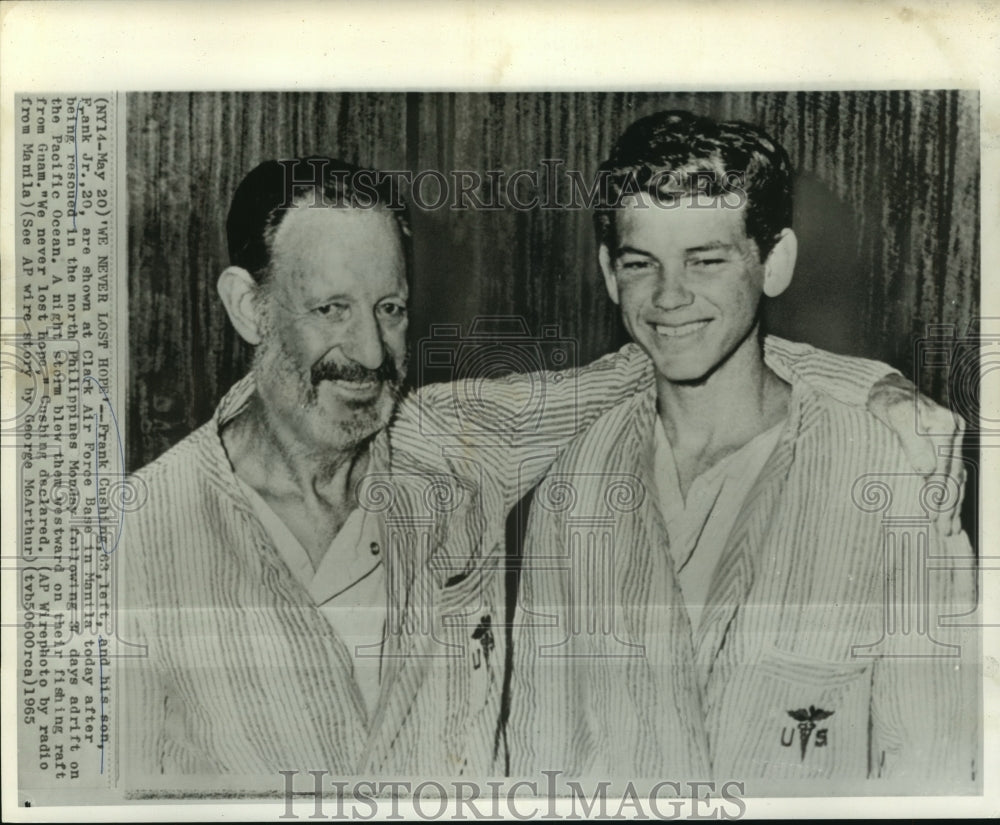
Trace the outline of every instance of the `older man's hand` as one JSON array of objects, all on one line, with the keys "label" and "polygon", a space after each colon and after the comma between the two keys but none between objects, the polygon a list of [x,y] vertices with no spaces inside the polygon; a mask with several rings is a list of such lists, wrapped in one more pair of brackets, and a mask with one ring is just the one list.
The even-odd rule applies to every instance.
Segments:
[{"label": "older man's hand", "polygon": [[913,468],[930,480],[937,478],[947,496],[947,490],[957,490],[958,496],[955,505],[937,514],[938,526],[944,535],[953,535],[961,531],[960,509],[965,490],[966,472],[961,456],[962,441],[965,430],[965,422],[960,416],[919,393],[911,382],[899,374],[885,376],[873,386],[868,398],[868,410],[887,426],[895,432]]}]

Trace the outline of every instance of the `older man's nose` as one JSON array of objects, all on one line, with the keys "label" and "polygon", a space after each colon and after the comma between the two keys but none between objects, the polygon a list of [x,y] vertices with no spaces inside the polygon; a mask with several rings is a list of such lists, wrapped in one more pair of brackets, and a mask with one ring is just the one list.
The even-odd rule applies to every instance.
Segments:
[{"label": "older man's nose", "polygon": [[350,331],[350,338],[345,349],[352,360],[366,368],[373,370],[381,366],[385,358],[385,348],[380,328],[374,316],[357,318]]}]

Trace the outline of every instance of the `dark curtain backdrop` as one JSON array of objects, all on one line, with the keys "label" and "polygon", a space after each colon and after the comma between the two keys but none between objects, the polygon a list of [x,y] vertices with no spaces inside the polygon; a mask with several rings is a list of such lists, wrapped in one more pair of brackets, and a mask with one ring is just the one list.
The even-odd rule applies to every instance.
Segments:
[{"label": "dark curtain backdrop", "polygon": [[[246,354],[230,326],[215,290],[216,277],[227,264],[224,225],[230,196],[245,173],[264,159],[323,153],[380,169],[441,170],[539,169],[542,159],[559,159],[590,176],[617,136],[633,119],[664,108],[687,108],[722,119],[744,119],[761,125],[786,146],[797,169],[796,229],[800,237],[800,264],[791,290],[767,308],[769,330],[836,351],[879,358],[899,368],[931,396],[974,416],[974,391],[957,398],[940,359],[915,359],[915,344],[931,324],[951,324],[963,335],[979,311],[979,134],[977,94],[959,91],[695,93],[137,93],[128,98],[130,381],[127,444],[130,469],[147,463],[209,418],[222,394],[245,370]],[[623,344],[625,337],[598,277],[591,217],[586,210],[483,211],[443,209],[413,212],[415,281],[410,322],[414,350],[434,321],[467,324],[478,315],[522,315],[532,332],[557,321],[562,336],[575,339],[583,361]]]}]

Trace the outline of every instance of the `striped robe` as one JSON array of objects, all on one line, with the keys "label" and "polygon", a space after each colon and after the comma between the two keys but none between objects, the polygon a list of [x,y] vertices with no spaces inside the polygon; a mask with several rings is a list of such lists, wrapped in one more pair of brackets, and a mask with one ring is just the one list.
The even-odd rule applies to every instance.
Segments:
[{"label": "striped robe", "polygon": [[536,494],[526,536],[524,569],[513,636],[514,666],[508,738],[514,775],[536,775],[544,769],[597,778],[747,781],[746,795],[788,793],[938,793],[973,792],[977,778],[978,640],[972,631],[940,617],[968,612],[975,601],[972,550],[964,534],[944,539],[932,522],[933,493],[909,467],[894,434],[868,414],[794,382],[790,412],[776,447],[744,502],[714,573],[701,626],[693,633],[675,573],[652,475],[656,397],[652,387],[608,412],[558,460]]},{"label": "striped robe", "polygon": [[[244,379],[223,400],[212,420],[134,476],[149,499],[126,520],[118,554],[123,639],[135,645],[137,657],[120,659],[119,772],[136,796],[194,789],[279,792],[284,784],[277,771],[327,770],[332,775],[481,775],[503,773],[507,757],[500,716],[506,657],[504,573],[506,514],[575,437],[611,407],[653,387],[652,365],[638,347],[631,345],[580,370],[428,386],[403,401],[389,430],[373,440],[371,470],[358,493],[362,505],[380,517],[387,585],[387,631],[383,649],[381,694],[370,718],[352,676],[350,654],[281,559],[235,479],[219,437],[220,425],[239,411],[253,390],[252,378]],[[838,357],[776,339],[768,342],[771,364],[864,404],[871,384],[888,371],[882,364]]]}]

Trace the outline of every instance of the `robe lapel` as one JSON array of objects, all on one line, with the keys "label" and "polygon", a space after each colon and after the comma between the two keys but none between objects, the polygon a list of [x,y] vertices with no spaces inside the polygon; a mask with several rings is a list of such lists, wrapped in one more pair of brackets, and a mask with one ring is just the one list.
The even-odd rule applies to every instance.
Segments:
[{"label": "robe lapel", "polygon": [[628,642],[645,646],[647,662],[655,670],[668,664],[672,667],[677,661],[665,662],[664,656],[676,657],[680,651],[688,662],[693,660],[691,629],[669,547],[669,537],[656,501],[658,488],[654,474],[653,459],[655,447],[654,428],[657,424],[655,394],[652,390],[637,397],[622,410],[622,423],[607,440],[608,446],[603,467],[606,471],[637,474],[645,497],[640,508],[617,519],[616,544],[616,566],[619,604],[623,607]]},{"label": "robe lapel", "polygon": [[710,680],[714,664],[729,635],[739,607],[745,602],[754,582],[756,560],[772,522],[772,514],[782,494],[794,456],[795,444],[801,425],[799,394],[794,391],[789,406],[789,416],[778,443],[746,497],[731,531],[709,588],[705,613],[695,637],[696,660],[704,691]]},{"label": "robe lapel", "polygon": [[[669,546],[669,537],[656,500],[659,490],[654,473],[655,427],[657,423],[655,396],[651,393],[630,409],[622,439],[615,441],[616,449],[609,454],[616,462],[615,469],[638,474],[646,496],[641,508],[620,521],[623,559],[619,597],[626,606],[628,641],[645,646],[645,656],[634,663],[635,671],[629,676],[627,689],[635,695],[635,705],[641,716],[641,725],[652,734],[656,744],[651,757],[660,770],[682,770],[690,775],[709,774],[711,763],[703,714],[704,698],[692,665],[695,660],[692,631]],[[640,694],[650,690],[658,699],[652,704]]]},{"label": "robe lapel", "polygon": [[[449,618],[474,614],[480,603],[480,588],[490,573],[485,564],[456,583],[449,582],[450,574],[467,562],[466,556],[450,558],[449,550],[469,553],[464,543],[451,547],[449,530],[441,515],[427,511],[427,485],[443,483],[444,476],[398,473],[393,476],[398,495],[393,510],[404,515],[404,523],[389,527],[381,520],[382,544],[386,547],[388,616],[380,695],[371,719],[369,742],[358,764],[363,771],[376,771],[395,766],[416,764],[428,771],[440,770],[444,738],[462,733],[450,729],[448,720],[457,709],[442,696],[430,697],[415,708],[430,668],[445,668],[447,680],[467,678],[469,627],[448,624]],[[458,685],[454,701],[470,703],[471,683]],[[465,532],[457,527],[458,536],[463,539]]]},{"label": "robe lapel", "polygon": [[[619,418],[606,438],[600,469],[608,473],[637,473],[641,485],[643,500],[640,509],[616,519],[615,554],[616,595],[620,615],[624,617],[625,643],[646,646],[646,657],[650,655],[653,641],[661,630],[655,608],[663,603],[664,585],[667,593],[671,591],[672,583],[664,581],[665,577],[673,578],[673,570],[665,570],[663,562],[666,534],[661,520],[655,516],[656,489],[651,470],[652,425],[655,421],[655,391],[651,390],[637,396],[620,409]],[[644,518],[647,513],[655,514],[652,519]]]},{"label": "robe lapel", "polygon": [[[360,773],[379,770],[390,757],[404,720],[417,696],[426,671],[431,635],[422,625],[421,607],[434,604],[433,594],[428,591],[434,584],[420,560],[427,555],[418,548],[411,548],[405,544],[406,535],[400,530],[387,528],[384,519],[379,518],[381,541],[385,553],[388,614],[386,622],[386,638],[384,644],[380,694],[371,718],[367,745],[358,763]],[[412,491],[407,487],[397,486],[399,512],[418,512],[418,501],[410,501]],[[423,538],[418,529],[414,538],[418,543]]]}]

